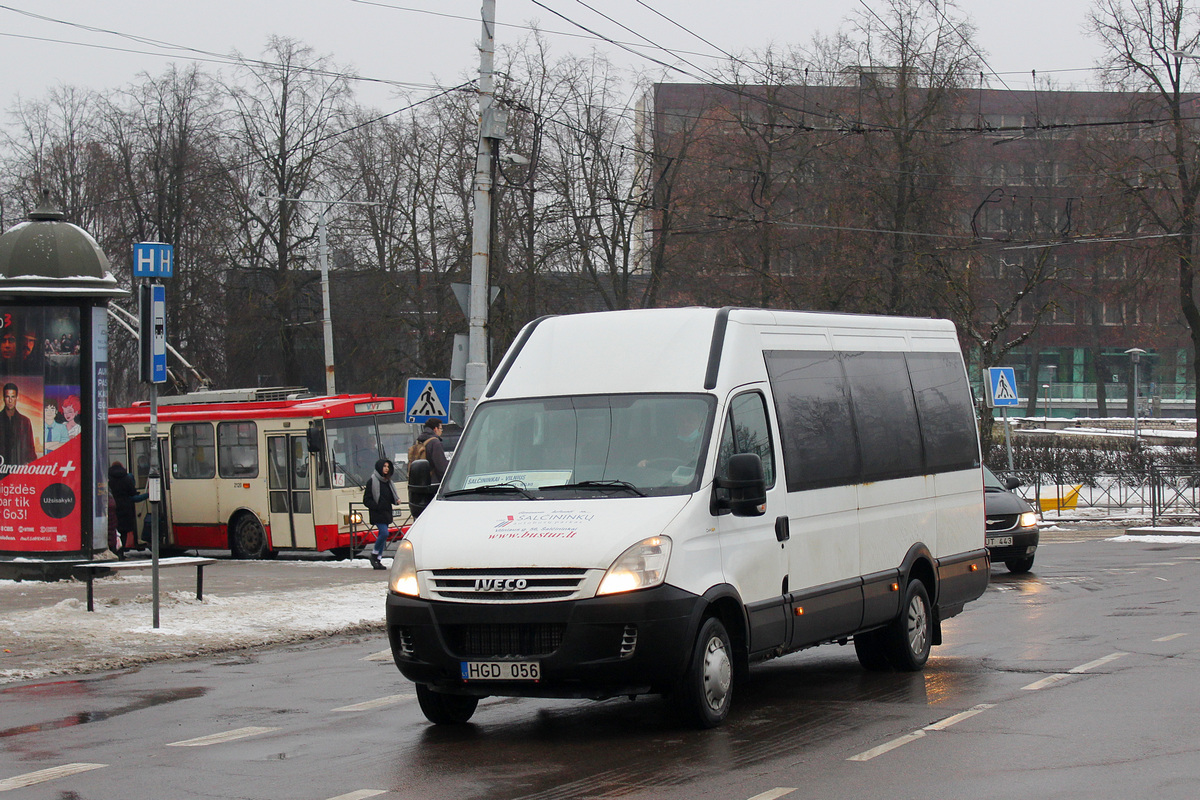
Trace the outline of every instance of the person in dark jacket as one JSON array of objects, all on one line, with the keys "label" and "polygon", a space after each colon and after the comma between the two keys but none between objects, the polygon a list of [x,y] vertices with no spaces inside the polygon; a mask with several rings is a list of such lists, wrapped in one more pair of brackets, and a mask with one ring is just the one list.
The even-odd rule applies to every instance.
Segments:
[{"label": "person in dark jacket", "polygon": [[115,501],[117,537],[116,548],[112,547],[113,543],[110,536],[110,549],[121,558],[123,550],[136,546],[136,530],[137,524],[136,503],[146,499],[147,495],[138,493],[134,479],[120,461],[114,461],[109,470],[109,492]]},{"label": "person in dark jacket", "polygon": [[387,459],[379,459],[375,464],[375,470],[366,483],[363,501],[369,512],[369,523],[377,527],[377,538],[370,559],[373,568],[379,570],[385,569],[380,560],[388,541],[389,528],[393,520],[393,507],[400,501],[392,480],[394,469],[393,462]]},{"label": "person in dark jacket", "polygon": [[417,438],[417,442],[425,442],[425,455],[430,464],[434,483],[440,483],[448,466],[448,459],[445,453],[441,438],[442,422],[436,419],[426,419],[423,432]]}]

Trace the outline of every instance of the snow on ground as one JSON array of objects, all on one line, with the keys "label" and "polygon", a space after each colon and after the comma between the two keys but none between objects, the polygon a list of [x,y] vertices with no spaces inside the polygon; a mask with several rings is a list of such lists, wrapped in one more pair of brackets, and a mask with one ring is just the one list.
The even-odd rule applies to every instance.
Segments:
[{"label": "snow on ground", "polygon": [[332,634],[383,630],[386,585],[381,581],[290,591],[264,592],[224,597],[206,591],[203,602],[190,590],[160,592],[160,628],[153,628],[152,576],[146,574],[120,576],[126,584],[143,584],[131,600],[106,597],[98,588],[94,612],[88,612],[83,598],[62,599],[39,609],[4,611],[4,596],[27,589],[31,583],[0,580],[0,683],[97,670],[123,668],[168,658],[209,654],[249,647],[305,640]]}]

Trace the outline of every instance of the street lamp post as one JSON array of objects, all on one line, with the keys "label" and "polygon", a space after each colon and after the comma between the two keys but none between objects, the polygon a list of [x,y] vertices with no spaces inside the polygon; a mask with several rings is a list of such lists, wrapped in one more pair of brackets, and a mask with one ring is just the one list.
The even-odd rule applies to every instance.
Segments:
[{"label": "street lamp post", "polygon": [[1054,396],[1053,395],[1053,387],[1055,380],[1057,366],[1052,364],[1046,366],[1049,373],[1047,397],[1047,416],[1052,417]]},{"label": "street lamp post", "polygon": [[1134,444],[1135,450],[1139,448],[1138,400],[1139,396],[1139,371],[1138,367],[1141,356],[1146,354],[1145,350],[1138,348],[1132,348],[1124,352],[1131,357],[1133,368],[1133,387],[1132,391]]},{"label": "street lamp post", "polygon": [[1045,401],[1045,416],[1048,423],[1051,414],[1051,410],[1049,394],[1049,384],[1042,384],[1043,394]]},{"label": "street lamp post", "polygon": [[319,205],[318,228],[318,255],[321,278],[322,306],[322,321],[324,345],[326,394],[330,396],[336,395],[335,370],[331,316],[327,232],[327,214],[333,205],[357,205],[376,206],[381,204],[377,202],[313,199],[280,196],[270,197],[263,196],[265,200],[286,201],[303,204],[307,203]]}]

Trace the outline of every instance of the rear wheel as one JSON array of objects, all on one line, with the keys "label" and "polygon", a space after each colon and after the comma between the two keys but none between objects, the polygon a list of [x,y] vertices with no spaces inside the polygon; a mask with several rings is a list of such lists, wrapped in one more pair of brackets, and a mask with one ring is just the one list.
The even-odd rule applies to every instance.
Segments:
[{"label": "rear wheel", "polygon": [[883,631],[876,630],[863,633],[856,634],[853,639],[855,651],[861,666],[868,671],[890,671],[891,667],[883,638]]},{"label": "rear wheel", "polygon": [[451,694],[437,691],[424,684],[416,684],[416,694],[420,708],[428,720],[435,724],[463,724],[469,721],[477,707],[479,698],[474,696]]},{"label": "rear wheel", "polygon": [[689,665],[674,698],[676,706],[685,718],[700,728],[712,728],[721,723],[727,715],[731,704],[733,687],[733,661],[729,636],[722,622],[718,618],[710,617],[702,624],[695,643]]},{"label": "rear wheel", "polygon": [[265,530],[259,520],[251,514],[241,514],[234,523],[231,533],[231,550],[234,557],[241,559],[265,559],[269,553],[269,547]]},{"label": "rear wheel", "polygon": [[1029,556],[1024,558],[1007,560],[1004,562],[1007,569],[1013,573],[1027,573],[1031,571],[1034,561],[1034,556]]},{"label": "rear wheel", "polygon": [[902,671],[916,671],[921,669],[928,660],[932,642],[932,619],[930,602],[926,588],[922,582],[914,579],[908,583],[900,615],[883,631],[884,645],[887,659],[895,669]]}]

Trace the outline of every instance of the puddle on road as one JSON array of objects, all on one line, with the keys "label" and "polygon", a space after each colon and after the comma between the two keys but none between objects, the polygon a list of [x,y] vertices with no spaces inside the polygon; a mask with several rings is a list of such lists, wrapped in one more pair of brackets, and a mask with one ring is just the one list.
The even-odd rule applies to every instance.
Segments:
[{"label": "puddle on road", "polygon": [[66,728],[93,722],[102,721],[128,713],[183,700],[192,699],[203,696],[208,689],[202,687],[187,687],[145,694],[120,707],[102,711],[84,711],[49,721],[0,730],[0,739],[26,734]]}]

